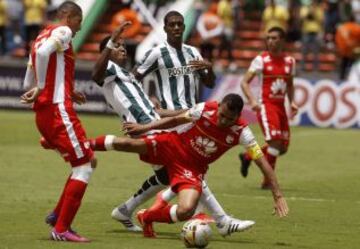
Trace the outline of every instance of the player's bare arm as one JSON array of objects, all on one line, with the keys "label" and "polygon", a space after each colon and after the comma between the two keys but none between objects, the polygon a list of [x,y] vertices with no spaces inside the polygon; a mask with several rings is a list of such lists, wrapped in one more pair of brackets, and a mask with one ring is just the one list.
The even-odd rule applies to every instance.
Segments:
[{"label": "player's bare arm", "polygon": [[271,189],[275,203],[274,204],[275,214],[279,216],[280,217],[284,217],[288,215],[289,209],[287,203],[280,190],[276,176],[274,172],[269,164],[266,160],[264,156],[262,156],[257,159],[253,161],[258,165],[262,172],[269,180],[271,185]]},{"label": "player's bare arm", "polygon": [[105,77],[105,73],[107,68],[108,63],[112,48],[113,49],[115,49],[115,43],[117,43],[121,37],[122,34],[126,28],[130,25],[131,25],[131,22],[127,21],[123,23],[120,26],[114,30],[108,43],[105,48],[102,52],[99,58],[96,62],[92,74],[92,78],[95,82],[100,83],[102,83]]},{"label": "player's bare arm", "polygon": [[172,117],[166,117],[159,120],[148,123],[143,125],[134,123],[124,123],[123,125],[123,129],[125,133],[126,134],[132,136],[136,136],[144,133],[151,130],[160,129],[167,129],[191,122],[192,122],[192,120],[188,111],[185,112],[179,115]]},{"label": "player's bare arm", "polygon": [[193,70],[198,71],[200,76],[200,82],[206,86],[210,88],[213,88],[215,85],[215,79],[216,77],[214,71],[213,73],[212,65],[213,64],[206,60],[191,60],[188,65],[192,66]]},{"label": "player's bare arm", "polygon": [[156,112],[160,115],[161,118],[169,117],[173,117],[181,114],[187,111],[187,109],[174,110],[158,108],[155,108]]},{"label": "player's bare arm", "polygon": [[256,72],[247,71],[242,80],[241,84],[241,88],[243,92],[247,98],[251,107],[253,111],[260,111],[260,106],[255,97],[251,92],[250,88],[250,84],[253,79],[256,75]]},{"label": "player's bare arm", "polygon": [[291,117],[293,117],[297,114],[298,110],[298,106],[296,104],[294,100],[294,94],[295,90],[294,89],[293,78],[292,76],[288,84],[287,89],[287,94],[289,101],[291,109]]}]

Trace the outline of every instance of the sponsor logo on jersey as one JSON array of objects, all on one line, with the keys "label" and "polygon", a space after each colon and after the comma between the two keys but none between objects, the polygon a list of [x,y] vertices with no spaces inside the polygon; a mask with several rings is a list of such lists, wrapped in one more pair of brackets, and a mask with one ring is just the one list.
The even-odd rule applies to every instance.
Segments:
[{"label": "sponsor logo on jersey", "polygon": [[287,86],[285,81],[283,79],[279,78],[274,81],[273,82],[271,86],[272,97],[273,96],[280,95],[284,95],[286,91],[286,86]]},{"label": "sponsor logo on jersey", "polygon": [[211,154],[215,153],[217,150],[218,149],[215,142],[208,138],[206,137],[198,136],[194,138],[196,139],[191,139],[190,143],[193,149],[202,156],[207,158],[211,156]]},{"label": "sponsor logo on jersey", "polygon": [[179,76],[191,74],[195,71],[194,70],[192,66],[181,66],[183,67],[169,68],[168,71],[169,77],[174,76],[176,77]]}]

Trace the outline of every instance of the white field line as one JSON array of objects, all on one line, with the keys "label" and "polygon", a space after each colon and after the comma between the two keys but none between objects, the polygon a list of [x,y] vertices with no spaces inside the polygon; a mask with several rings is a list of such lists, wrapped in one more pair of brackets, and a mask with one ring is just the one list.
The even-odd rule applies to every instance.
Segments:
[{"label": "white field line", "polygon": [[[336,202],[336,200],[332,199],[313,198],[297,197],[286,197],[285,196],[286,200],[294,201],[298,201],[315,202]],[[222,195],[227,197],[244,198],[263,199],[268,199],[272,197],[270,196],[253,196],[237,195],[224,193],[220,195]],[[360,201],[357,201],[358,204],[360,204]],[[216,195],[218,195],[217,193]]]},{"label": "white field line", "polygon": [[329,133],[328,132],[320,131],[300,131],[298,132],[293,132],[292,131],[291,136],[296,137],[301,137],[314,136],[329,135]]}]

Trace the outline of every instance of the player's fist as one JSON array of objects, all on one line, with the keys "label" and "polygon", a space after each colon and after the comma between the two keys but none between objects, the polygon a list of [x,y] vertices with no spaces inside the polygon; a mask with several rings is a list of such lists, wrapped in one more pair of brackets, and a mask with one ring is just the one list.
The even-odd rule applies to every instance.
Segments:
[{"label": "player's fist", "polygon": [[86,97],[83,93],[75,91],[73,91],[72,96],[72,100],[76,103],[80,105],[85,103],[86,101]]},{"label": "player's fist", "polygon": [[41,89],[37,87],[35,87],[31,89],[23,94],[20,98],[21,100],[19,101],[23,104],[29,104],[34,102],[40,94],[41,93]]},{"label": "player's fist", "polygon": [[251,109],[255,112],[261,111],[259,110],[261,109],[259,103],[256,101],[251,101],[250,104]]},{"label": "player's fist", "polygon": [[111,41],[113,42],[117,42],[118,39],[122,37],[121,36],[125,29],[132,24],[130,21],[127,21],[123,22],[120,26],[115,29],[111,36]]},{"label": "player's fist", "polygon": [[298,106],[293,102],[292,101],[290,108],[291,106],[291,118],[293,118],[298,112]]}]

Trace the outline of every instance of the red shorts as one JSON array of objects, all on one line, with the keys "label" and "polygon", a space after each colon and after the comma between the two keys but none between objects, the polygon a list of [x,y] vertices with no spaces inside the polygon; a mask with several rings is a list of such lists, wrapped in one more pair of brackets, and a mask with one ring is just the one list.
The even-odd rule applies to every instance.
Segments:
[{"label": "red shorts", "polygon": [[266,141],[275,140],[284,140],[288,143],[290,136],[290,132],[288,120],[285,108],[284,106],[269,104],[261,104],[261,111],[257,113],[258,121],[262,129]]},{"label": "red shorts", "polygon": [[143,138],[147,145],[147,154],[140,155],[140,159],[151,164],[159,164],[165,166],[170,180],[170,185],[175,194],[184,189],[194,189],[201,193],[202,191],[202,185],[203,177],[209,166],[196,161],[186,152],[181,144],[181,142],[178,138],[178,134],[174,132],[170,133],[164,133],[147,136]]},{"label": "red shorts", "polygon": [[38,129],[43,137],[46,139],[50,146],[56,148],[65,160],[70,162],[73,167],[79,166],[88,162],[92,159],[94,154],[90,147],[89,143],[86,138],[86,134],[71,104],[65,105],[62,103],[44,106],[44,107],[35,109],[36,115],[36,122]]}]

